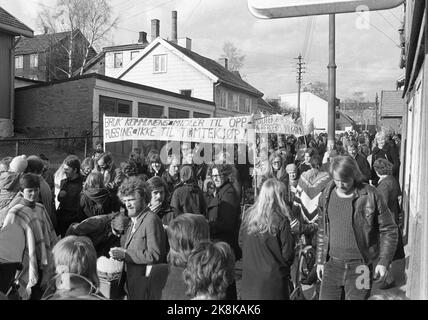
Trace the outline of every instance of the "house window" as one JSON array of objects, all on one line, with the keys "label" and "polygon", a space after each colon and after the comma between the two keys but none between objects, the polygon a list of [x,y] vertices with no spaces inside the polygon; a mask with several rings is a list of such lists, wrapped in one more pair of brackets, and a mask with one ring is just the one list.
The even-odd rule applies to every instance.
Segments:
[{"label": "house window", "polygon": [[20,55],[15,57],[15,69],[23,69],[23,55]]},{"label": "house window", "polygon": [[114,68],[122,68],[123,66],[123,53],[115,53],[114,56]]},{"label": "house window", "polygon": [[220,108],[225,109],[227,109],[227,92],[222,90],[220,93]]},{"label": "house window", "polygon": [[228,92],[227,97],[228,95],[227,104],[227,109],[232,110],[233,110],[233,94],[230,92]]},{"label": "house window", "polygon": [[31,54],[30,57],[30,68],[38,68],[38,54]]},{"label": "house window", "polygon": [[169,118],[172,119],[180,119],[189,118],[190,114],[190,112],[188,111],[172,108],[169,108]]},{"label": "house window", "polygon": [[210,118],[210,114],[206,114],[202,113],[194,112],[193,115],[194,118]]},{"label": "house window", "polygon": [[233,94],[233,98],[232,109],[234,111],[238,111],[239,109],[239,95],[235,94]]},{"label": "house window", "polygon": [[131,52],[131,60],[132,60],[141,52],[139,51],[135,51]]},{"label": "house window", "polygon": [[154,73],[166,73],[167,71],[167,56],[165,55],[155,55],[154,58]]},{"label": "house window", "polygon": [[251,104],[252,100],[249,98],[245,98],[245,101],[243,111],[245,113],[251,113]]},{"label": "house window", "polygon": [[192,90],[188,89],[184,90],[180,90],[180,94],[185,96],[187,97],[191,97],[192,95]]}]

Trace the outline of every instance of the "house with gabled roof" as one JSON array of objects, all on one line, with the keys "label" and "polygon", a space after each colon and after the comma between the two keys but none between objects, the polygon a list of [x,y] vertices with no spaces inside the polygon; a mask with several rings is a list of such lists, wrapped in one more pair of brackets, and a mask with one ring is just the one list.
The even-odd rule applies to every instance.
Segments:
[{"label": "house with gabled roof", "polygon": [[223,59],[222,64],[196,53],[188,46],[184,47],[175,42],[158,37],[124,67],[111,76],[118,79],[150,86],[192,97],[212,102],[216,105],[214,117],[221,117],[234,116],[238,114],[251,114],[257,110],[259,98],[263,96],[261,92],[242,79],[240,75],[229,70],[227,59]]},{"label": "house with gabled roof", "polygon": [[30,37],[34,36],[33,30],[28,27],[1,7],[0,8],[0,138],[9,137],[13,136],[14,102],[14,61],[15,37],[19,36]]},{"label": "house with gabled roof", "polygon": [[[16,76],[34,80],[47,81],[65,79],[69,77],[68,72],[69,55],[67,51],[70,46],[70,37],[73,36],[72,73],[82,67],[84,59],[85,51],[89,44],[89,42],[80,30],[75,30],[72,35],[70,31],[47,34],[39,34],[30,39],[23,38],[18,42],[15,52],[15,70]],[[92,46],[89,51],[87,60],[90,60],[98,54]]]}]

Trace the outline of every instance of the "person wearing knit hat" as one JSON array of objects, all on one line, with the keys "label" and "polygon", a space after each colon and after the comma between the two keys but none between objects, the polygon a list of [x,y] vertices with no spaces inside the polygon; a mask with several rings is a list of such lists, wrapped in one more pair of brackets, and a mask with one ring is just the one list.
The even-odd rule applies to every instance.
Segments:
[{"label": "person wearing knit hat", "polygon": [[28,163],[27,159],[25,155],[20,155],[22,156],[18,156],[12,159],[11,163],[9,165],[9,171],[19,173],[23,173],[26,169],[28,165]]},{"label": "person wearing knit hat", "polygon": [[91,217],[79,223],[72,224],[67,231],[66,236],[85,236],[91,239],[94,245],[98,257],[104,256],[109,258],[109,252],[111,248],[120,246],[120,240],[124,235],[130,222],[130,218],[121,213],[115,212],[110,214]]},{"label": "person wearing knit hat", "polygon": [[194,174],[191,166],[185,165],[180,171],[180,177],[183,184],[175,189],[171,198],[171,207],[180,213],[189,213],[206,215],[206,205],[203,193],[194,178]]}]

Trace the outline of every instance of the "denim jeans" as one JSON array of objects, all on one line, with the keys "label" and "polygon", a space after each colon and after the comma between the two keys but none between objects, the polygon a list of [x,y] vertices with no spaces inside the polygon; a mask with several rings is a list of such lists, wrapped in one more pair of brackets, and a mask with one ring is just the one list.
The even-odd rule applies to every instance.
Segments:
[{"label": "denim jeans", "polygon": [[369,297],[372,285],[372,276],[373,272],[372,265],[366,265],[362,259],[352,260],[342,260],[330,257],[329,261],[325,264],[322,279],[320,293],[320,300],[342,300],[343,298],[346,300],[364,300]]}]

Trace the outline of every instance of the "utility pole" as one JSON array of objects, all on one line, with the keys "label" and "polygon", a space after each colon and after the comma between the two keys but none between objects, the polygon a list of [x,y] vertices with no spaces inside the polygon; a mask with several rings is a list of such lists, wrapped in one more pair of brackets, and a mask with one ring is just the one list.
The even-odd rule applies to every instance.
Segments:
[{"label": "utility pole", "polygon": [[329,151],[333,149],[335,145],[335,136],[336,114],[336,72],[337,66],[335,60],[335,14],[329,14],[329,47],[328,84],[329,89],[328,94],[328,143],[327,148]]},{"label": "utility pole", "polygon": [[298,93],[297,112],[298,116],[300,116],[301,108],[301,102],[300,104],[301,98],[301,89],[302,81],[303,79],[302,74],[305,73],[304,69],[305,63],[301,60],[303,59],[301,54],[299,54],[298,58],[294,58],[297,60],[298,60],[297,65],[297,78],[296,78],[298,85]]}]

